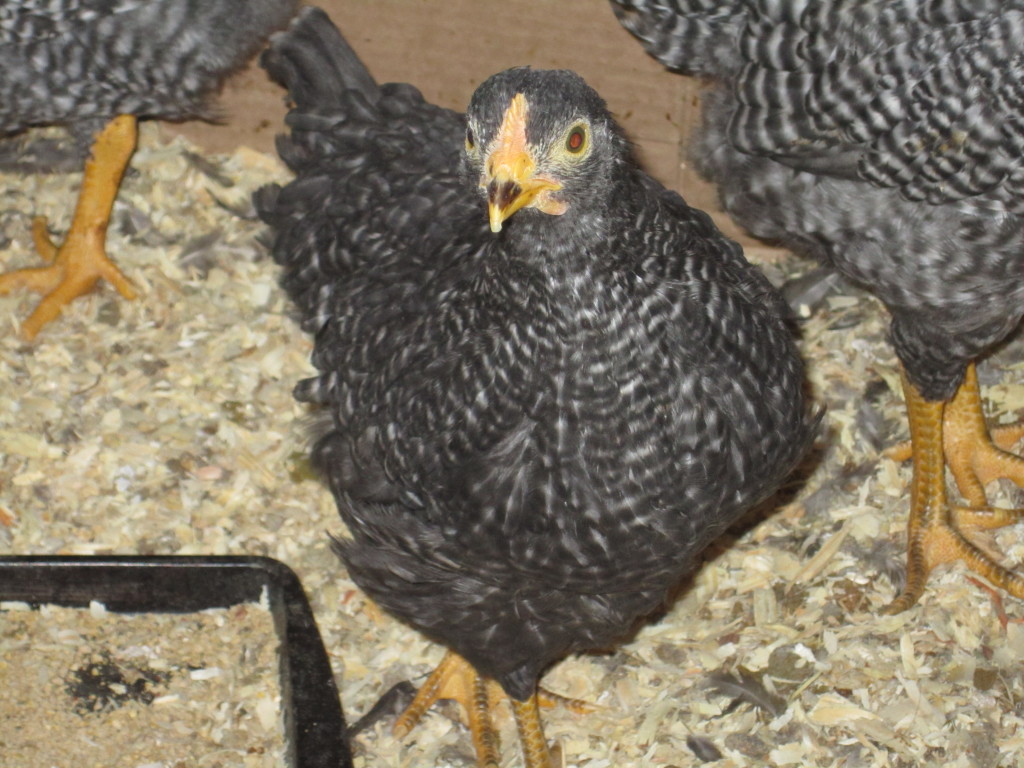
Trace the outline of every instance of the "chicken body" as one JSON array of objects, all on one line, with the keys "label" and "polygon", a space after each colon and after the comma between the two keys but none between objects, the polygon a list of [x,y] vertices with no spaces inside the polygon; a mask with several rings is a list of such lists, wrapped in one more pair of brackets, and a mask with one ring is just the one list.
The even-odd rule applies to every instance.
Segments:
[{"label": "chicken body", "polygon": [[0,135],[16,133],[34,125],[75,125],[88,120],[104,123],[121,114],[179,120],[216,116],[208,100],[225,75],[243,65],[272,31],[284,25],[296,6],[287,0],[13,0],[0,7]]},{"label": "chicken body", "polygon": [[[666,67],[718,82],[705,101],[704,125],[692,154],[701,171],[718,185],[723,207],[750,232],[817,257],[879,296],[892,314],[891,338],[904,370],[915,455],[915,498],[912,504],[908,585],[893,609],[910,607],[920,594],[929,568],[959,558],[1021,597],[1024,581],[987,561],[958,531],[957,516],[966,526],[992,527],[1017,519],[1016,513],[989,511],[981,485],[996,475],[1024,482],[1024,463],[988,444],[978,406],[973,363],[1018,326],[1024,311],[1024,164],[1024,100],[1020,94],[1024,64],[1024,3],[986,0],[944,2],[845,0],[793,4],[740,0],[612,0],[619,18]],[[947,505],[943,484],[943,440],[947,460],[972,508],[960,511]],[[971,436],[960,440],[949,427],[968,422]],[[997,439],[1005,448],[1017,434],[1015,430]]]},{"label": "chicken body", "polygon": [[[639,171],[601,99],[572,73],[515,69],[494,76],[477,89],[466,116],[428,105],[411,85],[376,85],[325,15],[311,9],[273,43],[264,60],[271,74],[286,85],[296,106],[287,119],[292,133],[278,147],[297,178],[287,186],[262,190],[256,206],[274,231],[273,253],[316,345],[313,361],[321,374],[297,386],[298,399],[323,405],[328,415],[313,453],[352,536],[337,545],[353,579],[382,606],[464,658],[484,678],[496,680],[515,703],[534,699],[538,678],[551,663],[574,651],[609,647],[665,600],[667,591],[699,563],[700,551],[742,513],[776,488],[810,443],[814,422],[804,398],[802,368],[776,292],[704,215]],[[546,765],[546,759],[528,751],[527,765]]]},{"label": "chicken body", "polygon": [[105,232],[119,183],[136,143],[136,120],[140,118],[186,119],[215,117],[209,99],[225,77],[245,63],[272,31],[283,26],[295,10],[296,0],[13,0],[0,5],[0,136],[12,135],[34,126],[66,125],[92,145],[76,213],[66,243],[59,249],[49,242],[44,221],[33,226],[37,248],[52,266],[0,275],[0,294],[25,287],[47,295],[21,330],[30,339],[72,299],[89,290],[100,277],[110,280],[127,299],[135,295],[130,283],[105,256]]}]

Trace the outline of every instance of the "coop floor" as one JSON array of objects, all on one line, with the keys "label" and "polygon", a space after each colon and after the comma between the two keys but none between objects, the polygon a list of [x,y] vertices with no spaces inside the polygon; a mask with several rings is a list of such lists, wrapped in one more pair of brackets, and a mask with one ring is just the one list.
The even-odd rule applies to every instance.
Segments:
[{"label": "coop floor", "polygon": [[[0,297],[0,553],[257,554],[279,558],[297,571],[309,593],[350,720],[365,712],[386,689],[400,680],[420,681],[444,652],[366,603],[330,550],[328,534],[342,532],[332,501],[311,477],[307,462],[309,414],[290,396],[295,381],[310,374],[310,342],[293,322],[251,208],[250,193],[264,183],[288,177],[275,158],[248,150],[205,158],[181,139],[166,145],[147,130],[116,205],[107,250],[139,290],[140,298],[126,303],[108,286],[77,302],[31,345],[18,340],[17,320],[30,312],[35,296]],[[909,469],[881,456],[881,448],[906,436],[895,360],[885,340],[885,313],[872,297],[850,291],[834,295],[800,322],[817,398],[828,405],[827,434],[783,505],[719,541],[669,611],[612,654],[567,658],[545,677],[546,688],[600,705],[586,716],[555,708],[544,715],[548,738],[561,744],[567,766],[693,766],[712,745],[723,756],[716,766],[1011,766],[1024,762],[1024,606],[1008,597],[1002,607],[956,568],[936,573],[919,607],[894,617],[880,614],[895,592],[890,576],[901,573]],[[80,175],[0,176],[0,241],[5,269],[32,264],[31,215],[42,212],[57,233],[65,229]],[[471,740],[451,710],[440,709],[403,743],[391,737],[386,719],[355,739],[357,767],[471,766]],[[1017,340],[980,367],[988,405],[1012,419],[1024,416],[1024,343]],[[751,252],[777,283],[812,266],[780,252],[760,248]],[[999,531],[990,539],[1014,564],[1024,558],[1020,527]],[[718,693],[708,685],[715,675],[743,675]],[[510,721],[504,725],[506,744],[515,744]],[[507,766],[519,764],[515,749],[508,749]],[[1015,499],[997,492],[996,501],[1007,506]]]}]

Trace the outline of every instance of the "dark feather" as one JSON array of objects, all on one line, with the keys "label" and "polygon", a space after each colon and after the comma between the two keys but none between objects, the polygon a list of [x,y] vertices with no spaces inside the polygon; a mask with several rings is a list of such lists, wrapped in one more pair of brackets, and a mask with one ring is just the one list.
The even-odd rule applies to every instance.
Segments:
[{"label": "dark feather", "polygon": [[721,752],[713,742],[708,738],[692,735],[687,736],[686,741],[687,745],[697,758],[703,762],[715,762],[723,757]]},{"label": "dark feather", "polygon": [[[317,376],[297,385],[296,396],[329,411],[313,459],[332,490],[351,536],[335,543],[353,579],[382,606],[456,652],[518,699],[529,697],[547,666],[574,650],[607,648],[658,607],[686,572],[700,564],[700,551],[736,518],[775,489],[807,448],[816,427],[804,395],[803,373],[779,294],[705,216],[643,173],[601,99],[574,73],[521,68],[499,73],[480,85],[465,116],[430,105],[409,85],[377,85],[323,12],[310,8],[273,41],[262,62],[284,84],[296,104],[278,148],[297,178],[257,194],[257,209],[274,231],[273,254],[315,344]],[[496,234],[487,226],[483,156],[516,93],[530,105],[525,130],[542,172],[558,177],[559,216],[524,207]],[[575,162],[564,152],[566,131],[583,121],[589,126],[589,149]]]},{"label": "dark feather", "polygon": [[717,84],[704,104],[704,127],[694,146],[694,159],[702,173],[718,184],[723,207],[753,234],[814,256],[879,297],[893,314],[892,341],[910,380],[928,400],[948,400],[962,379],[966,366],[1008,336],[1024,315],[1024,165],[1020,164],[1024,145],[1024,2],[1016,1],[936,2],[837,0],[807,4],[771,3],[750,0],[613,0],[613,6],[648,51],[670,68],[712,76]]},{"label": "dark feather", "polygon": [[55,0],[51,2],[19,2],[5,2],[0,10],[0,135],[15,133],[36,125],[99,123],[121,114],[177,120],[216,116],[208,100],[227,75],[241,67],[274,30],[284,25],[295,10],[297,0]]},{"label": "dark feather", "polygon": [[731,698],[735,701],[744,702],[764,711],[773,717],[777,717],[785,711],[786,707],[785,701],[778,696],[769,692],[764,686],[759,677],[745,670],[741,670],[737,673],[717,672],[707,678],[707,687],[714,692]]},{"label": "dark feather", "polygon": [[416,692],[415,686],[409,681],[400,681],[387,690],[364,715],[346,729],[346,736],[350,739],[363,732],[370,729],[381,720],[401,714],[413,700]]}]

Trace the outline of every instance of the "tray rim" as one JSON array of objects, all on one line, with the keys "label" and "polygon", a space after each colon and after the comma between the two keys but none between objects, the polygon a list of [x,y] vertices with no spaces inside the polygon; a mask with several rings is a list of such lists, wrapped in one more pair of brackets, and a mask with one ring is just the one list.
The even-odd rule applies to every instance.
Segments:
[{"label": "tray rim", "polygon": [[[179,613],[259,601],[265,589],[280,643],[279,667],[288,761],[293,768],[350,768],[352,760],[345,734],[345,723],[330,662],[300,579],[290,567],[275,558],[245,555],[0,555],[0,601],[26,602],[34,607],[45,604],[85,608],[92,599],[104,603],[108,611],[120,613]],[[153,596],[143,593],[147,587],[165,597],[178,596],[178,602],[145,604]]]}]

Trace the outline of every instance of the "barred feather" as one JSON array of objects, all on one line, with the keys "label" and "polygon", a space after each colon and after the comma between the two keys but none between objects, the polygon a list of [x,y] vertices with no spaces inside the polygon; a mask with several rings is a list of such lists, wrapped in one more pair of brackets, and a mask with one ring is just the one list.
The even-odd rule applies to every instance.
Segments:
[{"label": "barred feather", "polygon": [[[893,341],[912,382],[929,399],[947,399],[960,382],[965,366],[1007,335],[1024,316],[1024,153],[1024,3],[992,0],[822,0],[800,3],[754,0],[721,3],[613,0],[613,5],[633,12],[629,23],[649,52],[671,68],[715,74],[720,86],[710,98],[695,157],[702,172],[718,184],[725,208],[753,233],[810,252],[874,291],[893,312]],[[691,46],[692,38],[724,13],[733,20],[729,45],[717,33]],[[720,53],[713,64],[702,59],[711,42]],[[681,65],[675,53],[696,57]]]},{"label": "barred feather", "polygon": [[528,136],[541,147],[564,139],[564,129],[585,116],[591,123],[593,152],[577,165],[558,169],[566,212],[557,216],[524,208],[497,235],[490,231],[475,162],[464,151],[467,117],[429,105],[409,86],[376,85],[324,13],[308,8],[287,33],[275,37],[263,64],[298,97],[280,151],[297,176],[288,186],[260,191],[256,206],[274,232],[273,253],[310,332],[315,334],[316,377],[299,385],[295,393],[329,412],[314,453],[353,538],[337,543],[351,575],[379,604],[459,653],[518,698],[530,695],[543,669],[569,651],[608,646],[659,605],[713,537],[780,483],[807,446],[815,428],[803,394],[803,371],[776,292],[708,219],[639,171],[601,99],[574,74],[517,69],[498,74],[477,89],[468,114],[483,146],[516,92],[530,101]]},{"label": "barred feather", "polygon": [[242,65],[276,28],[282,27],[295,10],[296,0],[16,0],[0,3],[0,135],[14,133],[31,126],[108,119],[120,114],[177,119],[212,116],[208,98],[225,76]]}]

